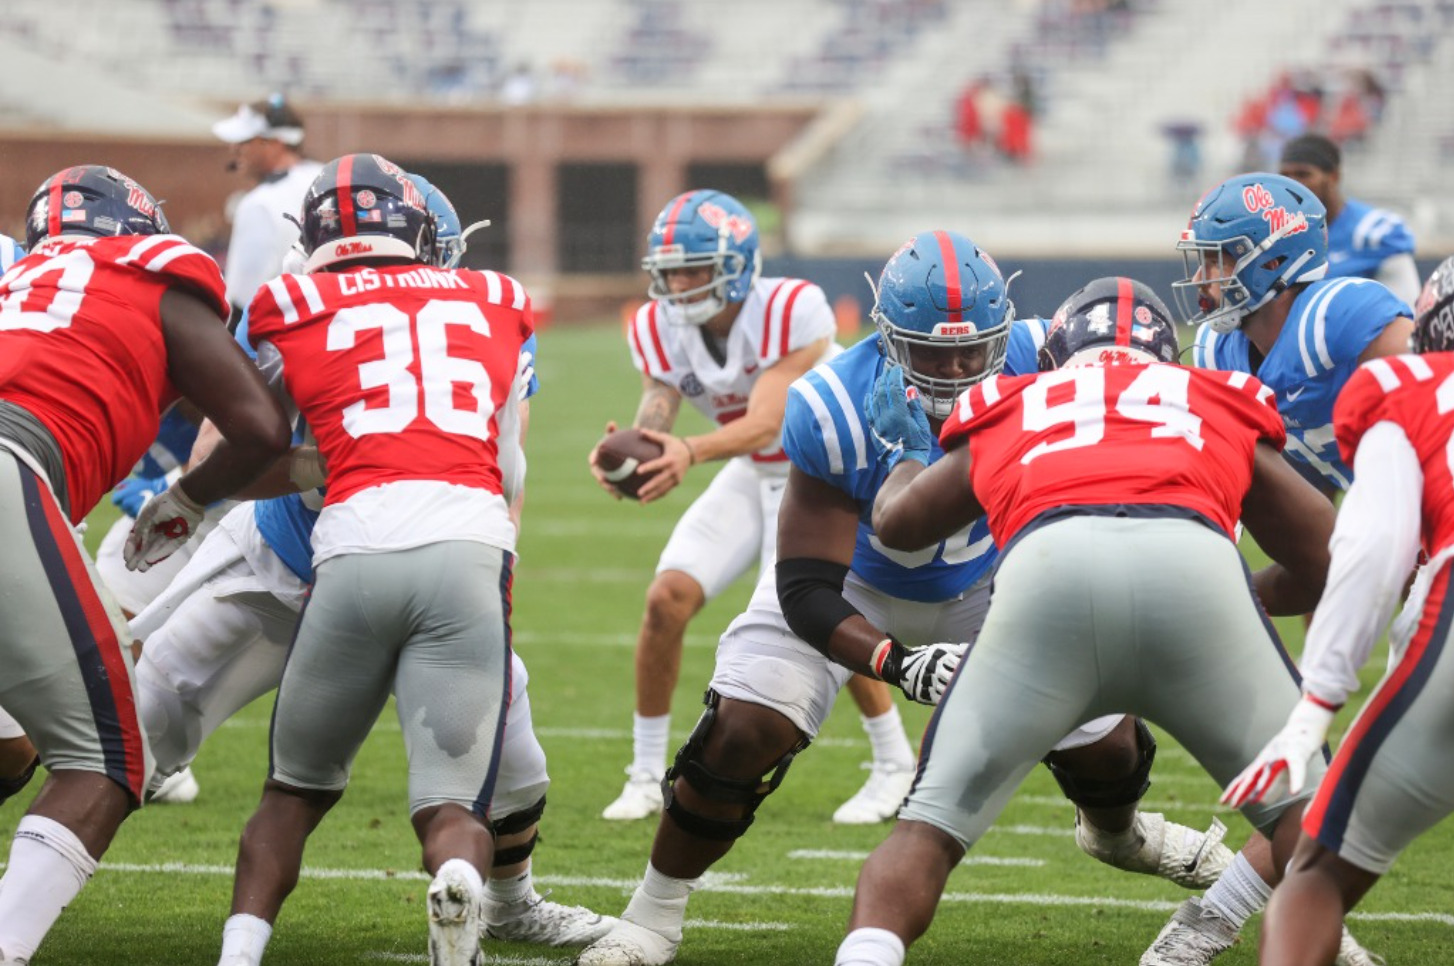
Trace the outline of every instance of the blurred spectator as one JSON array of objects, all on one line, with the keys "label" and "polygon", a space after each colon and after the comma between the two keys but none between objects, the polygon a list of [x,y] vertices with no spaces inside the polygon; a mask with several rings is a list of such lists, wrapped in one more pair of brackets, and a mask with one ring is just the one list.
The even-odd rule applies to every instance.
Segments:
[{"label": "blurred spectator", "polygon": [[1344,196],[1341,187],[1341,151],[1331,139],[1317,134],[1307,134],[1288,142],[1282,152],[1279,168],[1280,173],[1300,182],[1315,194],[1327,209],[1328,243],[1328,277],[1356,276],[1379,280],[1411,306],[1420,291],[1420,277],[1414,258],[1414,239],[1402,219],[1396,214]]},{"label": "blurred spectator", "polygon": [[981,92],[986,83],[983,79],[977,79],[965,88],[956,100],[954,129],[957,140],[962,148],[969,152],[974,152],[982,142],[985,134],[979,110],[978,101]]},{"label": "blurred spectator", "polygon": [[1336,145],[1363,141],[1380,118],[1386,96],[1382,83],[1366,68],[1330,68],[1326,70],[1302,70],[1280,73],[1268,89],[1247,99],[1232,119],[1232,128],[1244,146],[1242,170],[1268,170],[1276,164],[1285,143],[1308,132],[1324,132]]},{"label": "blurred spectator", "polygon": [[520,62],[512,69],[503,82],[500,93],[500,99],[507,105],[520,105],[534,100],[537,94],[537,81],[531,65],[527,62]]},{"label": "blurred spectator", "polygon": [[1171,184],[1180,197],[1186,189],[1199,183],[1201,179],[1202,156],[1200,143],[1203,130],[1201,124],[1192,119],[1170,121],[1162,125],[1161,131],[1170,143],[1169,173]]}]

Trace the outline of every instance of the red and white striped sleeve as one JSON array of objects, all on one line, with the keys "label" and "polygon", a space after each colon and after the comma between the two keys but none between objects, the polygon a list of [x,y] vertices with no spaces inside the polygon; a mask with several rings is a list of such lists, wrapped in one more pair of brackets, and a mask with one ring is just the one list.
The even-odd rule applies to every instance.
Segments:
[{"label": "red and white striped sleeve", "polygon": [[658,301],[651,301],[640,307],[627,327],[627,336],[634,364],[639,371],[652,378],[661,378],[672,372],[673,366],[665,341],[662,336],[662,329],[665,324]]},{"label": "red and white striped sleeve", "polygon": [[197,295],[223,320],[228,319],[231,313],[220,268],[210,255],[175,234],[142,236],[126,254],[117,260],[117,264],[134,266],[163,276],[170,284],[185,288]]},{"label": "red and white striped sleeve", "polygon": [[768,297],[761,330],[757,343],[758,354],[763,363],[770,364],[791,352],[824,338],[832,338],[836,331],[835,319],[822,288],[806,280],[786,278],[779,281]]}]

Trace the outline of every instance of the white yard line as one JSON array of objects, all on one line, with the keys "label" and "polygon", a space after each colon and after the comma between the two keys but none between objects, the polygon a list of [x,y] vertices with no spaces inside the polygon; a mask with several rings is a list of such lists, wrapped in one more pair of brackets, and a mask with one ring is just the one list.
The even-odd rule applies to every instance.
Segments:
[{"label": "white yard line", "polygon": [[[790,851],[787,855],[788,859],[800,860],[865,861],[870,853],[866,851],[828,850],[803,849]],[[977,855],[972,854],[966,857],[961,864],[972,865],[1016,867],[1041,867],[1045,865],[1045,860],[1030,858],[1012,858]]]},{"label": "white yard line", "polygon": [[[1154,912],[1170,912],[1178,907],[1179,902],[1166,900],[1133,900],[1102,896],[1077,896],[1037,893],[978,893],[948,892],[941,901],[959,904],[1060,906],[1096,906]],[[795,887],[776,885],[752,885],[741,881],[742,875],[709,876],[702,885],[702,891],[744,896],[780,897],[785,896],[839,899],[851,899],[854,889],[845,886]],[[232,866],[179,863],[123,863],[101,862],[100,871],[149,874],[196,875],[233,875]],[[303,867],[301,877],[310,879],[427,881],[431,878],[423,872],[379,869],[348,869]],[[638,879],[546,875],[534,880],[543,886],[616,889],[627,895],[640,883]],[[1454,927],[1454,914],[1430,911],[1412,912],[1354,912],[1347,918],[1357,921],[1425,922]],[[756,928],[776,930],[779,924],[737,924],[705,925],[715,921],[703,920],[703,928]],[[525,960],[502,960],[498,962],[521,963]],[[539,962],[554,963],[559,961],[552,959]]]}]

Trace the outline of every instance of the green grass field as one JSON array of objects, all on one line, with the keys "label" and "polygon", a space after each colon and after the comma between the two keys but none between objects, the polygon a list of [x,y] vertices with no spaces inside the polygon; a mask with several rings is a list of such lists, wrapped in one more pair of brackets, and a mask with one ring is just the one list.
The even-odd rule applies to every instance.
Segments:
[{"label": "green grass field", "polygon": [[[530,481],[515,598],[515,645],[531,671],[530,690],[537,732],[548,753],[553,783],[534,870],[555,899],[618,914],[645,866],[655,823],[607,824],[597,814],[618,793],[630,752],[633,643],[645,588],[672,523],[710,474],[697,472],[683,489],[655,507],[613,502],[597,489],[585,469],[585,454],[608,418],[629,423],[640,388],[617,328],[543,332],[539,368],[543,389],[534,406],[530,442]],[[203,794],[193,806],[150,807],[125,824],[96,877],[59,922],[34,962],[38,966],[139,966],[215,962],[228,906],[237,839],[257,800],[265,771],[269,698],[221,729],[195,762]],[[1116,872],[1081,855],[1071,837],[1072,812],[1047,773],[1039,769],[950,882],[938,919],[909,956],[917,964],[1134,964],[1185,893],[1159,880]],[[860,862],[890,827],[834,827],[829,816],[862,782],[869,750],[850,700],[843,700],[814,747],[799,757],[782,788],[761,807],[756,824],[692,899],[681,964],[830,963],[843,931]],[[395,719],[387,711],[358,759],[350,791],[310,842],[304,879],[282,913],[265,961],[273,965],[425,962],[424,876],[406,814],[402,747]],[[1454,824],[1422,838],[1370,897],[1350,925],[1368,947],[1398,964],[1454,962]],[[748,598],[749,578],[712,603],[692,626],[675,706],[674,741],[683,740],[696,718],[718,635]],[[1216,812],[1217,787],[1164,735],[1146,805],[1202,827]],[[486,963],[568,964],[571,952],[491,942]],[[1255,963],[1255,921],[1221,962],[1234,966]],[[0,808],[0,836],[8,841],[29,794]],[[109,502],[96,512],[88,537],[93,547],[113,518]],[[901,703],[912,734],[922,729],[927,709]],[[1239,817],[1220,812],[1233,828],[1228,840],[1240,845],[1249,828]],[[1300,621],[1281,623],[1294,652],[1302,641]],[[1375,658],[1364,678],[1371,685],[1383,663]]]}]

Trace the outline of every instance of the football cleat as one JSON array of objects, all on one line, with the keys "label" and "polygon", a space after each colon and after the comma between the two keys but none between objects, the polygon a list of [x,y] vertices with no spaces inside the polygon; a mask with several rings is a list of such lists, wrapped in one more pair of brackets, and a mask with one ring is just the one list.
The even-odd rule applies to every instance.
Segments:
[{"label": "football cleat", "polygon": [[896,814],[908,793],[914,779],[916,770],[914,764],[882,763],[875,762],[868,779],[859,791],[834,812],[832,819],[836,824],[857,825],[874,824],[888,820]]},{"label": "football cleat", "polygon": [[556,947],[586,945],[606,935],[618,923],[615,918],[601,915],[581,906],[568,906],[548,901],[547,896],[535,894],[524,900],[512,903],[500,903],[485,897],[482,903],[483,934],[494,939],[538,944]]},{"label": "football cleat", "polygon": [[1345,926],[1341,937],[1338,955],[1334,962],[1334,966],[1387,966],[1384,958],[1370,953],[1354,938]]},{"label": "football cleat", "polygon": [[1213,910],[1202,906],[1200,898],[1192,897],[1183,901],[1139,961],[1139,966],[1207,966],[1221,953],[1237,942],[1237,930],[1230,921]]},{"label": "football cleat", "polygon": [[627,768],[628,779],[620,795],[603,810],[601,817],[613,821],[637,821],[659,813],[664,805],[660,778],[649,773]]},{"label": "football cleat", "polygon": [[480,943],[480,899],[471,882],[447,862],[431,883],[428,892],[429,934],[429,966],[479,966],[481,958]]},{"label": "football cleat", "polygon": [[1084,821],[1077,811],[1076,840],[1081,849],[1092,857],[1122,870],[1159,876],[1189,889],[1204,889],[1211,886],[1232,861],[1235,854],[1221,842],[1227,828],[1216,819],[1205,834],[1167,820],[1159,813],[1139,812],[1131,829],[1124,833],[1112,834],[1103,833]]},{"label": "football cleat", "polygon": [[190,765],[158,782],[148,800],[149,803],[173,804],[187,804],[196,800],[200,792],[200,787],[190,767]]},{"label": "football cleat", "polygon": [[603,937],[585,948],[576,960],[577,966],[663,966],[673,961],[679,943],[643,926],[622,919]]}]

